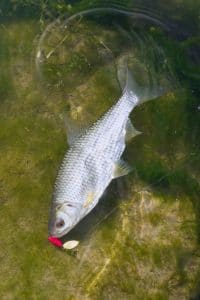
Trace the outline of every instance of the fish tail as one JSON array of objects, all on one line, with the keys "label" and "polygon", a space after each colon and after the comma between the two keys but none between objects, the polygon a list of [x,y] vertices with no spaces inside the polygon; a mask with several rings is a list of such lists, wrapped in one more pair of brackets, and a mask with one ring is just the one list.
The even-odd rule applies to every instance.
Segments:
[{"label": "fish tail", "polygon": [[137,83],[133,76],[131,71],[128,69],[127,60],[124,64],[119,66],[117,71],[118,75],[118,80],[121,87],[123,91],[123,94],[127,93],[130,94],[130,92],[133,96],[132,99],[134,104],[139,105],[147,101],[157,98],[165,93],[165,91],[161,88],[156,85],[157,84],[150,85],[150,83],[148,87],[144,87]]}]

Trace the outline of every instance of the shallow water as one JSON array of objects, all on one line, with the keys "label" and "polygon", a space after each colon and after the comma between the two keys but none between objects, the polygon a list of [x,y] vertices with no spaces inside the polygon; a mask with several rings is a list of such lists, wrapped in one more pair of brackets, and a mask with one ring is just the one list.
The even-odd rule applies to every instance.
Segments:
[{"label": "shallow water", "polygon": [[[199,247],[200,236],[199,171],[199,59],[199,47],[197,9],[196,3],[172,1],[167,5],[156,3],[150,7],[144,2],[138,1],[137,7],[132,7],[131,2],[112,4],[112,9],[96,10],[80,13],[80,11],[93,8],[86,1],[78,2],[70,7],[62,3],[58,6],[49,5],[43,8],[27,6],[20,11],[20,4],[9,10],[13,14],[2,20],[0,30],[0,125],[0,149],[0,175],[1,265],[0,296],[4,299],[198,299],[199,291],[200,256]],[[82,126],[88,126],[99,118],[120,96],[121,91],[117,78],[117,68],[125,57],[129,57],[129,68],[146,93],[158,94],[157,99],[137,107],[130,116],[135,127],[143,133],[128,144],[124,157],[135,170],[129,176],[113,181],[97,207],[64,239],[80,239],[80,244],[76,250],[67,252],[52,247],[47,240],[48,215],[55,178],[64,154],[68,147],[64,122],[66,115]],[[58,16],[66,11],[71,15],[78,12],[77,17]],[[9,14],[5,4],[2,8],[3,17]],[[91,5],[99,6],[98,2]]]}]

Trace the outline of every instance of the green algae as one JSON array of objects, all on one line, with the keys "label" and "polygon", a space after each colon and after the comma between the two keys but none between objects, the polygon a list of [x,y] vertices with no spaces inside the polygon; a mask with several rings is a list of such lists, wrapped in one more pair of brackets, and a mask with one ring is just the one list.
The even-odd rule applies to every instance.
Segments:
[{"label": "green algae", "polygon": [[[0,126],[0,147],[2,154],[0,160],[0,200],[2,205],[0,211],[2,248],[0,252],[1,264],[0,298],[5,299],[58,299],[186,299],[198,292],[199,272],[199,234],[200,230],[199,217],[199,196],[198,117],[196,107],[196,96],[189,91],[173,91],[151,103],[147,103],[136,109],[131,116],[135,126],[144,133],[129,144],[125,155],[130,163],[137,170],[125,178],[113,183],[99,205],[79,226],[73,234],[80,235],[81,243],[76,253],[70,253],[53,248],[47,241],[47,222],[54,181],[58,167],[68,146],[64,125],[64,117],[67,110],[77,119],[90,124],[94,121],[114,103],[120,92],[116,77],[116,69],[107,61],[112,57],[103,52],[105,45],[101,48],[103,55],[92,70],[90,66],[90,60],[94,66],[95,46],[84,53],[83,48],[88,49],[87,45],[100,45],[98,39],[91,38],[87,44],[80,46],[81,51],[74,52],[72,61],[61,66],[56,64],[55,55],[50,64],[43,65],[51,68],[43,73],[44,81],[40,89],[37,76],[32,76],[31,59],[33,42],[40,29],[36,21],[22,21],[6,25],[6,35],[2,27],[1,63],[2,68],[0,84],[1,97]],[[164,44],[176,73],[188,72],[189,60],[181,47],[169,39]],[[112,37],[114,49],[123,41],[106,28],[100,38]],[[190,87],[190,74],[182,79],[182,85]],[[153,30],[154,37],[159,35],[160,42],[165,39],[164,34]],[[180,53],[182,54],[181,64],[176,63]],[[119,48],[113,55],[117,58],[120,54]],[[64,80],[61,85],[57,85],[60,79]],[[87,32],[89,24],[85,28],[80,29]]]}]

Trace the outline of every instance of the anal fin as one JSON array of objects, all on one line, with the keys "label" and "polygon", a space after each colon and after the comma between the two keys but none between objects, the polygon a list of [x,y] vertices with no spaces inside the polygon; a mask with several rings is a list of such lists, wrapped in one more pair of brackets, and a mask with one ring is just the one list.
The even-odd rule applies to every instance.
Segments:
[{"label": "anal fin", "polygon": [[142,132],[137,130],[136,128],[135,130],[135,128],[131,122],[131,121],[129,118],[126,124],[126,134],[125,139],[127,143],[129,141],[137,135],[141,134]]},{"label": "anal fin", "polygon": [[125,162],[121,159],[115,163],[115,167],[114,171],[113,178],[116,178],[127,175],[129,173],[132,171],[132,168]]},{"label": "anal fin", "polygon": [[126,134],[125,138],[126,142],[129,141],[136,136],[140,134],[141,134],[141,132],[135,129],[130,119],[128,119],[126,126]]}]

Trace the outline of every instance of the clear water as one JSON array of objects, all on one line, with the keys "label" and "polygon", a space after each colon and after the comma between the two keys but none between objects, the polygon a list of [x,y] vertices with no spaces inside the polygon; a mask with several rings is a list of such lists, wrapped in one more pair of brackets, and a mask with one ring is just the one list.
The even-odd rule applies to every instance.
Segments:
[{"label": "clear water", "polygon": [[[110,8],[100,9],[99,3],[78,2],[70,4],[37,3],[27,1],[14,4],[1,3],[0,52],[0,146],[1,150],[0,169],[1,271],[0,295],[2,299],[187,299],[198,299],[199,291],[200,256],[199,247],[200,236],[199,171],[199,47],[198,6],[196,2],[178,1],[151,4],[139,1],[132,6],[132,1],[108,4]],[[145,90],[159,95],[156,100],[144,104],[133,111],[131,118],[136,128],[144,133],[128,143],[124,157],[134,168],[134,172],[113,182],[99,204],[64,240],[77,239],[81,242],[76,250],[65,252],[51,246],[47,240],[48,215],[54,183],[58,168],[67,149],[67,135],[64,124],[66,115],[82,126],[88,126],[95,121],[120,97],[121,91],[117,78],[117,69],[125,57],[129,57],[128,64],[135,78]]]}]

